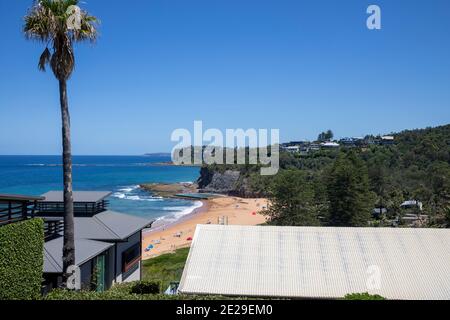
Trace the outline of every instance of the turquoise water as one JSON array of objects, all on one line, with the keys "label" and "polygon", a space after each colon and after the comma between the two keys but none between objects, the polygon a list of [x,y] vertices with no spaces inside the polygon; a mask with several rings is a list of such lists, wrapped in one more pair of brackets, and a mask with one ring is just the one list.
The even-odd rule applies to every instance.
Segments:
[{"label": "turquoise water", "polygon": [[[163,199],[155,196],[146,191],[139,188],[138,184],[151,183],[193,182],[199,177],[199,169],[194,167],[181,167],[154,165],[150,164],[170,161],[170,157],[158,156],[73,156],[73,178],[74,190],[101,190],[112,191],[113,195],[109,198],[110,202],[110,209],[133,215],[173,221],[190,212],[201,204],[197,201],[174,199]],[[39,195],[51,190],[62,190],[62,178],[61,157],[57,156],[0,156],[0,193],[7,193],[33,195]]]}]

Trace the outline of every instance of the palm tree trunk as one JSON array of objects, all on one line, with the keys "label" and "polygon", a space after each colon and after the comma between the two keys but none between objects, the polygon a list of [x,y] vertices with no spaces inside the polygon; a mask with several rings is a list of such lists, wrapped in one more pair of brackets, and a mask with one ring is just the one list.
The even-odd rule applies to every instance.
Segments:
[{"label": "palm tree trunk", "polygon": [[72,163],[71,148],[70,125],[70,117],[68,105],[67,90],[67,85],[65,80],[59,80],[60,98],[62,122],[63,161],[64,199],[64,227],[63,250],[63,285],[66,285],[69,275],[66,270],[71,266],[75,265],[75,254],[74,231],[74,217],[73,200],[72,177]]}]

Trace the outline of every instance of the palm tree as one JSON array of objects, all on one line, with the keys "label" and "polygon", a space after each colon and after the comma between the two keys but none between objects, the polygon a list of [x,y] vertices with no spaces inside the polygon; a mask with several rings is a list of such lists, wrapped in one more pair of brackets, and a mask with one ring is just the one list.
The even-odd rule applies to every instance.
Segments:
[{"label": "palm tree", "polygon": [[75,62],[73,47],[73,42],[95,41],[97,34],[96,26],[97,19],[77,7],[78,0],[36,0],[25,17],[25,22],[23,30],[27,39],[37,40],[44,43],[46,47],[39,60],[38,67],[41,71],[45,71],[46,65],[50,65],[54,75],[59,82],[61,116],[62,120],[63,164],[64,196],[64,229],[63,252],[63,283],[66,284],[68,277],[68,267],[75,265],[74,218],[72,184],[72,161],[71,152],[70,119],[67,94],[67,81],[74,70]]}]

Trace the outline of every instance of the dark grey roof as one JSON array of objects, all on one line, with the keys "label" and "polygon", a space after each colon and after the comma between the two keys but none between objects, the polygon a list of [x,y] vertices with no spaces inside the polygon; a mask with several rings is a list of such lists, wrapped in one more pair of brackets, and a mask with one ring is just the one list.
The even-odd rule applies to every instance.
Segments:
[{"label": "dark grey roof", "polygon": [[[75,262],[77,266],[79,266],[93,258],[102,253],[114,245],[110,243],[90,240],[82,239],[75,239]],[[62,265],[63,236],[58,238],[53,240],[45,243],[44,252],[44,273],[62,273],[63,270]]]},{"label": "dark grey roof", "polygon": [[[74,191],[73,194],[74,202],[82,203],[83,202],[89,203],[93,203],[101,201],[111,195],[111,192],[107,191]],[[41,202],[63,202],[63,191],[50,191],[42,195],[46,199]]]},{"label": "dark grey roof", "polygon": [[33,201],[44,200],[44,197],[40,196],[30,196],[20,195],[4,194],[0,194],[0,200],[3,201]]},{"label": "dark grey roof", "polygon": [[78,239],[90,239],[95,240],[118,241],[125,240],[132,235],[149,226],[153,223],[153,220],[146,219],[133,216],[112,211],[106,211],[91,217],[81,217],[75,218],[75,237]]}]

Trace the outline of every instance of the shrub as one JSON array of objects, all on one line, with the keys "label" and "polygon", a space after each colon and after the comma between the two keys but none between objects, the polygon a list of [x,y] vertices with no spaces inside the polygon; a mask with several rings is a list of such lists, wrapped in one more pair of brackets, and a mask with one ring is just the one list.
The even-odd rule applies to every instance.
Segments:
[{"label": "shrub", "polygon": [[39,299],[41,292],[41,288],[43,268],[43,256],[44,240],[43,221],[40,219],[33,219],[0,227],[0,300],[17,300],[21,299],[26,300]]},{"label": "shrub", "polygon": [[151,281],[142,281],[134,284],[131,288],[130,293],[135,294],[157,294],[161,293],[160,287],[160,283],[159,282]]},{"label": "shrub", "polygon": [[238,300],[243,298],[231,298],[220,296],[206,295],[202,296],[190,295],[175,295],[153,294],[134,294],[121,291],[117,291],[113,289],[104,292],[84,291],[71,291],[59,289],[54,290],[45,297],[45,300],[68,301],[72,300],[76,301],[83,300],[108,300],[119,301],[134,300],[138,301],[153,300],[221,300],[225,299],[230,300],[234,299]]},{"label": "shrub", "polygon": [[350,294],[346,295],[344,299],[347,300],[386,300],[385,298],[379,295],[371,295],[368,293],[352,293],[354,294]]},{"label": "shrub", "polygon": [[[124,283],[115,285],[109,290],[104,292],[86,291],[71,291],[60,289],[53,290],[44,298],[47,300],[225,300],[239,300],[244,299],[237,297],[227,297],[212,295],[166,295],[158,293],[156,294],[152,294],[144,293],[145,291],[149,292],[157,288],[159,293],[159,282],[139,282]],[[142,293],[137,293],[140,289]]]}]

